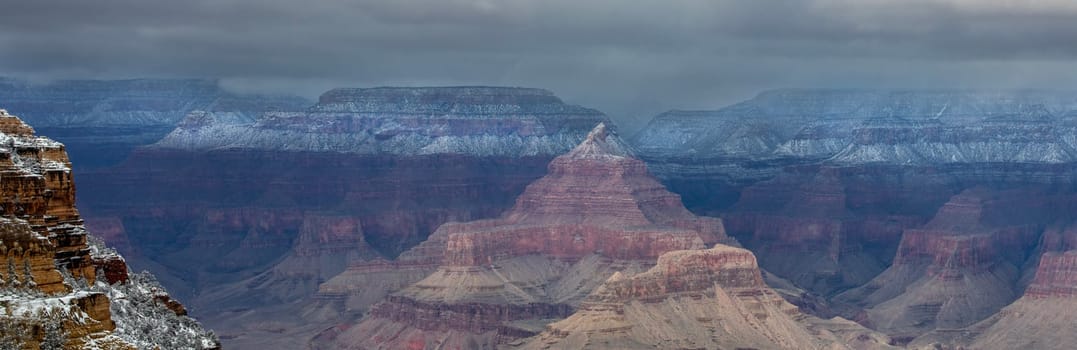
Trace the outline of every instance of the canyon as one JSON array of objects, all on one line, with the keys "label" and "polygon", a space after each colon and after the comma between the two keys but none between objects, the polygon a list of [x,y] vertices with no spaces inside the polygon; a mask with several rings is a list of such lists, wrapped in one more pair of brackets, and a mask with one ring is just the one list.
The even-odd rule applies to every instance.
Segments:
[{"label": "canyon", "polygon": [[363,269],[365,264],[401,265],[399,255],[423,241],[443,223],[495,217],[508,208],[528,183],[544,175],[549,160],[579,144],[594,125],[609,120],[596,110],[566,104],[548,91],[524,88],[448,87],[416,88],[334,89],[322,95],[318,102],[302,111],[268,111],[251,120],[213,111],[192,111],[158,142],[138,148],[119,166],[91,171],[80,183],[89,226],[100,230],[124,252],[132,266],[151,269],[179,298],[188,301],[188,309],[221,335],[226,345],[303,338],[280,334],[276,315],[311,312],[310,325],[332,321],[341,310],[327,308],[339,299],[316,295],[321,290],[349,293],[354,287],[335,283],[348,278],[338,273]]},{"label": "canyon", "polygon": [[499,218],[462,223],[444,224],[419,248],[436,267],[431,273],[370,308],[369,313],[345,331],[319,335],[314,347],[331,349],[368,348],[435,347],[460,348],[489,347],[535,333],[545,320],[565,317],[601,280],[618,271],[640,269],[651,264],[664,252],[687,249],[700,249],[709,244],[728,242],[719,220],[695,217],[682,207],[678,196],[667,191],[647,173],[645,164],[631,156],[626,145],[601,122],[571,151],[550,161],[548,175],[529,185],[517,199],[516,204]]},{"label": "canyon", "polygon": [[622,141],[610,119],[596,110],[567,104],[541,89],[485,87],[332,89],[313,103],[280,103],[289,98],[221,95],[164,119],[155,140],[128,144],[123,159],[89,166],[79,173],[79,204],[89,228],[123,253],[125,260],[97,258],[104,279],[120,282],[125,266],[150,269],[188,311],[219,332],[226,347],[348,348],[634,348],[798,348],[1007,348],[1011,346],[1058,348],[1069,339],[1044,329],[1071,319],[1050,305],[1067,305],[1072,296],[1072,213],[1077,189],[1077,97],[1054,91],[872,90],[794,89],[770,91],[716,111],[672,111],[656,116],[646,128]]},{"label": "canyon", "polygon": [[[644,159],[657,158],[655,173],[676,192],[692,192],[702,197],[684,196],[686,206],[696,212],[722,216],[730,234],[759,256],[762,268],[808,292],[790,299],[817,316],[841,315],[890,336],[893,344],[912,348],[929,347],[1012,348],[1004,344],[1061,348],[1062,341],[1040,343],[1004,329],[999,320],[1012,318],[1041,288],[1030,280],[1055,261],[1054,254],[1037,245],[1051,236],[1044,228],[1072,221],[1074,194],[1073,97],[1050,92],[780,90],[765,92],[751,100],[714,112],[671,112],[654,118],[655,130],[636,135]],[[670,134],[681,140],[681,144],[665,142]],[[1016,340],[1003,342],[1001,332]],[[743,148],[744,144],[768,147]]]}]

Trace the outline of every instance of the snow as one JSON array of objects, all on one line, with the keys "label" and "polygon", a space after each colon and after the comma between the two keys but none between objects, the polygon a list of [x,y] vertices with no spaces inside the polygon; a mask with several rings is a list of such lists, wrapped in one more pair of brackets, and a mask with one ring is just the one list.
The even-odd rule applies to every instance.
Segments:
[{"label": "snow", "polygon": [[427,102],[415,104],[393,101],[393,107],[367,101],[359,107],[352,102],[325,102],[306,112],[283,112],[267,113],[254,122],[230,122],[212,115],[198,115],[198,123],[183,123],[150,148],[201,151],[235,149],[248,149],[274,151],[301,151],[364,154],[420,155],[443,154],[462,154],[480,156],[501,156],[514,157],[559,155],[571,149],[585,138],[587,132],[578,125],[590,126],[605,120],[604,116],[593,110],[563,104],[555,98],[539,94],[540,98],[553,100],[538,103],[510,105],[469,100],[465,103],[437,103]]},{"label": "snow", "polygon": [[750,100],[715,111],[673,111],[659,115],[632,140],[644,157],[651,159],[674,156],[705,158],[737,157],[758,160],[783,158],[824,159],[843,164],[876,163],[910,164],[1007,162],[1051,164],[1077,162],[1077,126],[1061,117],[1077,112],[1077,95],[1044,91],[850,90],[819,90],[790,89],[765,92]]},{"label": "snow", "polygon": [[587,138],[566,155],[570,158],[580,159],[582,158],[591,159],[624,158],[634,156],[628,145],[619,139],[613,131],[608,129],[605,123],[600,123],[585,137]]}]

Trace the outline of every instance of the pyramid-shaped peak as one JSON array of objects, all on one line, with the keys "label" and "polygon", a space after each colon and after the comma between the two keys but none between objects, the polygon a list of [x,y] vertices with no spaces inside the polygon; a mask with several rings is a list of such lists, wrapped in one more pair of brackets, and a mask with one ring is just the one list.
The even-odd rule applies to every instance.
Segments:
[{"label": "pyramid-shaped peak", "polygon": [[583,142],[566,155],[571,158],[619,158],[632,157],[632,154],[628,146],[617,136],[615,131],[602,122],[595,126]]}]

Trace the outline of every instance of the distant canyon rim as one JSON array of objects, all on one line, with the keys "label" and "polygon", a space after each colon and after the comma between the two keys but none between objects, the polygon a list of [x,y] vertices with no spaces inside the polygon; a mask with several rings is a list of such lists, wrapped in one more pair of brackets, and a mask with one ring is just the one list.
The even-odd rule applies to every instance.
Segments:
[{"label": "distant canyon rim", "polygon": [[751,99],[712,111],[671,111],[657,115],[637,133],[622,138],[615,120],[592,108],[567,104],[548,90],[504,87],[344,88],[328,91],[315,102],[294,96],[238,95],[205,80],[62,81],[42,84],[0,78],[0,106],[67,146],[78,187],[78,207],[88,230],[119,250],[134,269],[148,269],[200,321],[219,335],[224,348],[729,348],[1064,348],[1077,332],[1076,308],[1077,251],[1077,94],[1055,91],[792,89],[765,91]]}]

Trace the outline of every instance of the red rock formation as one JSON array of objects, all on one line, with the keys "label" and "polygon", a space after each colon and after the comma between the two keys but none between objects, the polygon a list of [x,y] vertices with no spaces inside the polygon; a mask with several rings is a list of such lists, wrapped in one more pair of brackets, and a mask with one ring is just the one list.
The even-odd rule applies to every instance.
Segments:
[{"label": "red rock formation", "polygon": [[[63,283],[63,278],[56,268],[54,245],[45,238],[37,234],[31,228],[25,221],[0,218],[0,254],[3,258],[4,268],[0,268],[0,276],[5,287],[35,289],[47,294],[61,294],[69,292],[70,288]],[[29,281],[34,283],[28,286]]]},{"label": "red rock formation", "polygon": [[884,348],[888,339],[844,320],[825,321],[804,315],[766,286],[754,256],[747,250],[719,245],[712,249],[670,252],[662,255],[656,266],[645,272],[633,275],[615,274],[587,298],[576,313],[564,320],[550,324],[543,333],[518,345],[524,349],[570,348],[574,349],[733,348],[791,349],[834,348]]},{"label": "red rock formation", "polygon": [[75,208],[75,190],[69,161],[63,145],[43,137],[35,137],[33,129],[14,116],[2,112],[0,116],[0,131],[3,135],[0,139],[0,175],[4,182],[0,183],[0,192],[3,196],[0,205],[4,216],[18,218],[29,223],[34,231],[51,241],[57,262],[71,271],[74,276],[94,280],[94,269],[91,263],[84,230],[78,212]]},{"label": "red rock formation", "polygon": [[41,320],[54,320],[62,322],[69,348],[80,348],[88,342],[101,342],[100,349],[133,349],[131,345],[109,335],[115,328],[110,311],[108,297],[100,292],[73,291],[72,286],[65,284],[60,269],[67,269],[74,278],[84,279],[92,283],[95,279],[95,266],[92,262],[85,232],[74,204],[74,188],[69,164],[63,145],[43,137],[36,137],[32,128],[0,108],[0,210],[4,217],[0,219],[0,256],[8,267],[0,270],[1,287],[6,291],[0,299],[0,317],[7,321],[25,323],[29,346],[37,345],[45,334],[39,330]]},{"label": "red rock formation", "polygon": [[128,267],[125,260],[120,255],[107,255],[103,256],[94,256],[93,261],[94,266],[104,274],[105,281],[110,284],[123,283],[127,282],[129,278],[128,271]]},{"label": "red rock formation", "polygon": [[1051,227],[1044,233],[1040,249],[1043,253],[1040,257],[1031,283],[1026,289],[1022,297],[990,317],[969,327],[956,330],[942,330],[929,333],[914,340],[909,347],[928,348],[1012,349],[1023,348],[1048,349],[1069,349],[1077,339],[1077,292],[1077,244],[1077,225]]},{"label": "red rock formation", "polygon": [[1071,209],[1073,198],[1034,190],[991,191],[974,189],[955,196],[939,210],[938,215],[922,228],[906,230],[892,267],[866,285],[842,294],[837,300],[867,307],[865,322],[880,330],[907,340],[937,328],[957,329],[971,325],[990,316],[1017,298],[1020,272],[1042,231],[1042,222],[1048,222]]},{"label": "red rock formation", "polygon": [[1040,243],[1039,251],[1043,253],[1040,256],[1031,282],[1024,292],[1024,299],[1070,298],[1077,299],[1077,257],[1077,225],[1057,225],[1047,229],[1044,233]]},{"label": "red rock formation", "polygon": [[533,325],[545,319],[561,318],[606,276],[620,270],[635,270],[652,263],[661,253],[676,250],[703,248],[705,243],[729,242],[718,219],[696,218],[680,205],[679,197],[667,191],[647,173],[645,165],[633,157],[622,143],[601,124],[577,148],[551,162],[548,175],[530,185],[518,199],[516,206],[498,219],[442,225],[427,242],[401,256],[400,265],[418,267],[439,264],[438,270],[372,308],[370,314],[344,332],[333,331],[315,340],[324,342],[331,333],[332,343],[317,345],[329,348],[401,347],[405,346],[463,348],[495,344],[537,332]]},{"label": "red rock formation", "polygon": [[1077,249],[1062,253],[1050,252],[1041,256],[1034,280],[1025,292],[1025,296],[1031,298],[1049,298],[1053,297],[1068,298],[1077,298]]}]

